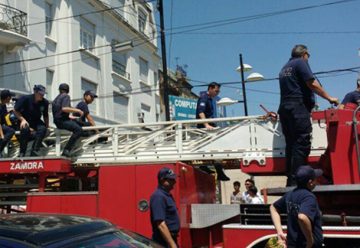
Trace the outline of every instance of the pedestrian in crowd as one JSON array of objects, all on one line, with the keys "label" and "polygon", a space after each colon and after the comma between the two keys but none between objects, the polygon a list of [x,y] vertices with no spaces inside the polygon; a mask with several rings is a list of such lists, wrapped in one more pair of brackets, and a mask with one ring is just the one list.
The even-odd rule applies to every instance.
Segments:
[{"label": "pedestrian in crowd", "polygon": [[[206,94],[201,94],[199,98],[197,103],[196,114],[196,119],[206,119],[215,118],[215,111],[214,107],[215,103],[213,99],[220,93],[220,89],[221,85],[216,82],[213,82],[208,85],[208,90]],[[217,179],[221,181],[228,181],[231,179],[225,175],[223,168],[221,164],[216,162],[214,165],[217,175]],[[212,122],[202,123],[197,125],[198,128],[206,128],[207,130],[211,130],[215,128],[216,124]],[[210,174],[214,172],[205,165],[202,166],[200,166],[200,169]]]},{"label": "pedestrian in crowd", "polygon": [[239,204],[241,203],[242,195],[240,191],[240,189],[241,185],[239,181],[235,181],[233,184],[234,191],[233,192],[231,195],[230,199],[230,203],[233,204]]},{"label": "pedestrian in crowd", "polygon": [[59,84],[59,95],[53,100],[52,107],[54,122],[57,128],[67,130],[72,132],[71,136],[64,148],[63,153],[62,151],[62,156],[71,157],[71,152],[75,145],[77,140],[82,136],[82,128],[75,120],[70,118],[70,113],[78,113],[82,118],[83,114],[83,111],[79,109],[71,107],[71,100],[69,94],[68,96],[69,90],[69,85],[65,83]]},{"label": "pedestrian in crowd", "polygon": [[5,118],[8,113],[7,109],[7,105],[15,94],[5,89],[1,91],[0,96],[1,100],[0,105],[0,158],[4,157],[2,152],[7,145],[15,133],[14,129],[6,125],[6,121]]},{"label": "pedestrian in crowd", "polygon": [[22,157],[26,156],[27,146],[29,140],[34,138],[30,154],[30,156],[40,156],[39,152],[41,144],[47,133],[47,130],[49,126],[49,121],[48,108],[49,102],[44,96],[46,93],[46,88],[42,85],[34,85],[33,94],[23,96],[18,99],[15,104],[14,111],[15,114],[20,123],[20,151],[19,156]]},{"label": "pedestrian in crowd", "polygon": [[[242,203],[251,204],[250,192],[249,191],[251,187],[255,187],[255,181],[253,179],[249,178],[245,180],[245,184],[246,192],[245,190],[242,194]],[[261,201],[263,202],[263,200],[261,195],[258,191],[256,194]]]},{"label": "pedestrian in crowd", "polygon": [[169,247],[174,248],[178,247],[177,242],[177,238],[180,228],[180,221],[175,201],[173,197],[170,192],[173,190],[176,180],[177,175],[170,169],[165,167],[160,169],[157,176],[158,182],[158,187],[155,191],[151,196],[150,201],[150,214],[152,229],[152,239],[165,247]]},{"label": "pedestrian in crowd", "polygon": [[354,110],[359,106],[360,102],[360,78],[358,78],[357,81],[357,87],[354,91],[347,93],[341,103],[338,107],[340,109],[345,109],[343,108]]},{"label": "pedestrian in crowd", "polygon": [[[298,167],[295,178],[297,185],[295,189],[287,193],[282,197],[270,206],[270,211],[273,223],[274,224],[279,242],[285,244],[289,248],[293,247],[300,248],[306,247],[307,248],[315,248],[322,247],[323,241],[323,237],[321,223],[321,214],[316,197],[311,191],[317,186],[317,178],[322,175],[322,169],[314,169],[308,165]],[[280,214],[282,213],[287,213],[287,237],[282,230]]]},{"label": "pedestrian in crowd", "polygon": [[311,112],[315,104],[315,93],[335,105],[339,103],[337,98],[331,97],[322,87],[311,71],[308,61],[310,57],[310,53],[305,45],[296,45],[292,50],[290,60],[284,65],[279,74],[280,93],[281,97],[278,111],[282,128],[286,143],[286,152],[287,186],[295,185],[293,177],[297,169],[300,165],[306,164],[308,156],[310,152],[311,146],[310,136],[312,131],[312,125],[310,117]]},{"label": "pedestrian in crowd", "polygon": [[259,195],[258,194],[258,190],[256,186],[250,186],[248,190],[248,194],[247,199],[249,204],[264,204],[264,202],[261,196]]}]

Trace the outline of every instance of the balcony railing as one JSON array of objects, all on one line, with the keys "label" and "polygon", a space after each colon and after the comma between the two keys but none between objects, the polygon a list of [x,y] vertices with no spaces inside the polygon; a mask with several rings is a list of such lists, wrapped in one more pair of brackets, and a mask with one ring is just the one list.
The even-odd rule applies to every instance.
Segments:
[{"label": "balcony railing", "polygon": [[27,15],[26,13],[14,8],[7,5],[0,4],[0,29],[7,30],[15,32],[24,36],[27,36]]}]

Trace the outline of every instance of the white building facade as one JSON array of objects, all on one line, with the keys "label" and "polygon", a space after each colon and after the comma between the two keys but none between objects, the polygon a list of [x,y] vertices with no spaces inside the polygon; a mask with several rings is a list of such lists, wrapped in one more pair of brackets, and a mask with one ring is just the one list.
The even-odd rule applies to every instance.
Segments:
[{"label": "white building facade", "polygon": [[89,106],[91,113],[99,124],[116,123],[139,123],[139,117],[143,116],[145,122],[154,122],[160,119],[160,101],[158,81],[158,71],[160,64],[160,58],[157,52],[157,32],[152,4],[142,0],[68,0],[0,0],[0,89],[8,88],[19,94],[30,94],[35,84],[41,84],[47,87],[46,99],[53,100],[58,93],[58,87],[60,83],[68,83],[70,87],[70,93],[73,107],[81,100],[85,90],[93,90],[99,97]]}]

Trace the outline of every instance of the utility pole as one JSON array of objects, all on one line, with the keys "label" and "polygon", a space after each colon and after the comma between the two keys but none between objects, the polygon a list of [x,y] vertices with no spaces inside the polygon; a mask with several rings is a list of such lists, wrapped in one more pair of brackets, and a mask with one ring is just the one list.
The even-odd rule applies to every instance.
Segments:
[{"label": "utility pole", "polygon": [[248,116],[247,102],[246,95],[245,83],[244,74],[244,67],[242,55],[241,53],[239,54],[240,64],[241,79],[242,87],[243,100],[244,108],[244,112],[245,116]]},{"label": "utility pole", "polygon": [[166,121],[170,121],[169,99],[168,86],[168,75],[167,71],[166,52],[165,34],[164,27],[164,23],[163,4],[163,0],[158,0],[158,1],[157,5],[160,16],[160,23],[161,43],[162,56],[163,74],[163,81],[164,97],[165,111]]}]

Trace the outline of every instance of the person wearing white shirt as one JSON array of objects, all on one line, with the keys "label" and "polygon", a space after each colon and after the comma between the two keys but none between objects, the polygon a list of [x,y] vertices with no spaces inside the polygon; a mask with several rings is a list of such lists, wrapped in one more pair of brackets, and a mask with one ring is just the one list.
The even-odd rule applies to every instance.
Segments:
[{"label": "person wearing white shirt", "polygon": [[239,204],[243,202],[241,202],[242,198],[242,195],[240,191],[240,187],[241,185],[239,181],[236,181],[233,183],[234,191],[231,195],[230,200],[231,205],[232,204]]},{"label": "person wearing white shirt", "polygon": [[[255,187],[255,181],[249,178],[250,179],[246,179],[245,183],[246,191],[245,190],[242,194],[242,203],[250,204],[252,203],[252,199],[250,197],[249,190],[251,187]],[[264,202],[262,197],[260,193],[256,190],[257,191],[256,195],[258,199],[259,198],[262,203]]]}]

